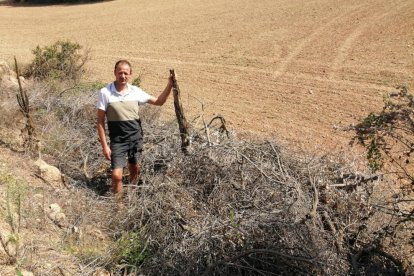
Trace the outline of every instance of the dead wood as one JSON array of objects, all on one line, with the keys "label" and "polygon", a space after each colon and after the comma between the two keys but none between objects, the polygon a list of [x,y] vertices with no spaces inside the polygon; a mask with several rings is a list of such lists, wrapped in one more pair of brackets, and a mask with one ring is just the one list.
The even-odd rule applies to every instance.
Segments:
[{"label": "dead wood", "polygon": [[217,128],[219,129],[226,134],[227,138],[229,138],[229,131],[228,131],[226,126],[226,122],[223,116],[219,115],[213,117],[207,126],[208,127],[210,127],[215,120],[219,120],[221,123],[221,125]]},{"label": "dead wood", "polygon": [[30,108],[29,99],[25,90],[24,91],[21,83],[20,74],[20,72],[18,66],[16,57],[14,57],[16,74],[19,88],[19,93],[16,95],[20,110],[25,117],[26,119],[25,131],[27,136],[24,140],[25,140],[24,146],[32,152],[35,148],[37,143],[36,141],[35,134],[35,130],[31,114],[30,113]]},{"label": "dead wood", "polygon": [[175,77],[175,73],[173,68],[170,71],[170,75],[172,76],[173,80],[173,88],[174,106],[177,120],[179,127],[180,134],[181,140],[181,149],[184,153],[188,153],[188,147],[190,146],[189,125],[185,117],[181,102],[180,96],[181,94],[179,86]]}]

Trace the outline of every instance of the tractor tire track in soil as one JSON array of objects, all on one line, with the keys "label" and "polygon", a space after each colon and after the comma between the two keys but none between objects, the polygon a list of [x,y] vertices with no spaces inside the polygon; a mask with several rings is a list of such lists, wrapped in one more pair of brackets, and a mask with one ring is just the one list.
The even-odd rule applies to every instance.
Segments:
[{"label": "tractor tire track in soil", "polygon": [[362,23],[358,24],[356,28],[353,29],[351,33],[347,36],[338,50],[338,54],[332,64],[329,75],[329,79],[333,79],[337,78],[337,71],[341,68],[345,61],[350,51],[357,40],[365,31],[368,27],[373,25],[387,17],[393,16],[399,13],[402,9],[407,7],[409,3],[402,1],[397,5],[392,5],[384,7],[385,11],[381,11],[365,19]]},{"label": "tractor tire track in soil", "polygon": [[334,24],[343,19],[345,19],[351,14],[357,11],[363,7],[363,4],[353,8],[335,17],[322,26],[319,27],[299,43],[288,55],[285,59],[281,61],[277,69],[273,74],[277,77],[282,75],[285,73],[286,69],[292,61],[294,61],[301,51],[319,37],[321,37],[327,29],[328,29]]}]

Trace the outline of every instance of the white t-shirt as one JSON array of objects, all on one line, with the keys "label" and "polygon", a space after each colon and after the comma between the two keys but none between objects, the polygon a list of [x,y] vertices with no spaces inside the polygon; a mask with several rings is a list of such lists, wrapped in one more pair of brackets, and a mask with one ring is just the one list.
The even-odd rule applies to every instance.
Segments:
[{"label": "white t-shirt", "polygon": [[142,139],[142,132],[139,117],[139,105],[142,105],[146,103],[150,100],[151,96],[138,87],[128,84],[126,93],[120,94],[117,90],[113,82],[100,90],[97,104],[97,108],[105,111],[109,133],[109,136],[112,142],[120,142],[130,140]]},{"label": "white t-shirt", "polygon": [[103,88],[99,92],[98,101],[96,107],[99,109],[106,111],[109,104],[111,103],[125,101],[136,101],[140,105],[147,103],[151,97],[151,96],[144,91],[140,88],[136,86],[128,84],[127,87],[129,88],[125,94],[121,95],[116,89],[114,81]]}]

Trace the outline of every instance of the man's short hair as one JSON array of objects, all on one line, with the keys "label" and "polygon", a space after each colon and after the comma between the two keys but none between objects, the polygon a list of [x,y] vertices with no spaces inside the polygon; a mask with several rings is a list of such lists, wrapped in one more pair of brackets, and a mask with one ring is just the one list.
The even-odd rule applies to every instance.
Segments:
[{"label": "man's short hair", "polygon": [[122,64],[127,64],[130,68],[130,73],[132,73],[132,68],[131,64],[128,60],[124,59],[120,59],[122,60],[118,60],[115,65],[114,69],[114,73],[115,72],[118,66]]}]

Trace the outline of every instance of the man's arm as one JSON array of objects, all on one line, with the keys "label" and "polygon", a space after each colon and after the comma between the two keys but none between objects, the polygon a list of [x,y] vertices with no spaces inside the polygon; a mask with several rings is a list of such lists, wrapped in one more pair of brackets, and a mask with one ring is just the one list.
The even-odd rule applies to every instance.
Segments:
[{"label": "man's arm", "polygon": [[108,145],[106,140],[105,129],[105,111],[98,109],[97,112],[97,129],[99,138],[102,148],[103,153],[105,157],[107,160],[111,160],[111,151]]},{"label": "man's arm", "polygon": [[173,85],[173,78],[171,75],[168,80],[168,83],[163,92],[157,97],[153,97],[152,95],[148,102],[149,103],[153,105],[156,105],[161,106],[165,103],[171,92]]}]

